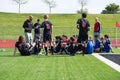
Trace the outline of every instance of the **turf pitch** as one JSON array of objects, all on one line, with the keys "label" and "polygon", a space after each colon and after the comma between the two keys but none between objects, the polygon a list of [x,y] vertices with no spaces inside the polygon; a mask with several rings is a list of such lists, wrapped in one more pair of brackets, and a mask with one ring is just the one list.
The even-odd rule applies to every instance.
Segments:
[{"label": "turf pitch", "polygon": [[83,56],[79,54],[75,55],[77,56],[59,55],[53,55],[53,56],[49,54],[49,56],[44,56],[44,54],[39,56],[34,55],[30,56],[19,56],[19,53],[16,54],[18,55],[14,57],[11,48],[9,51],[9,49],[5,52],[0,52],[0,80],[36,80],[119,80],[120,78],[120,73],[116,71],[99,60],[93,56],[91,55],[87,55]]}]

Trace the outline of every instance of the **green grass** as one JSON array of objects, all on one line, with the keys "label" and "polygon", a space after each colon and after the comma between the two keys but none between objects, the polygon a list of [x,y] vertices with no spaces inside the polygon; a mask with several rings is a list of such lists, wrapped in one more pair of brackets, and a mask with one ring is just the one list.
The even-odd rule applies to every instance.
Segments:
[{"label": "green grass", "polygon": [[[24,35],[24,32],[22,27],[23,23],[28,17],[29,15],[33,15],[34,17],[34,18],[33,22],[35,23],[37,18],[40,18],[42,23],[43,19],[43,14],[23,14],[7,13],[0,13],[0,39],[17,39],[19,35]],[[78,34],[78,30],[76,28],[76,21],[82,16],[79,14],[50,14],[49,17],[50,15],[50,20],[51,20],[54,26],[53,35],[53,37],[57,35],[60,35],[65,34],[69,36],[76,35]],[[91,27],[90,35],[93,35],[93,28],[94,24],[95,20],[94,22],[95,17],[99,17],[102,24],[102,31],[101,35],[103,36],[105,34],[109,34],[111,38],[115,39],[115,25],[116,21],[119,21],[120,23],[120,14],[88,14],[87,20],[88,19],[90,21]],[[120,33],[119,34],[118,32],[118,37],[120,37]],[[118,29],[118,31],[119,33],[120,29]]]},{"label": "green grass", "polygon": [[[43,21],[43,14],[23,14],[7,13],[0,13],[0,18],[1,16],[0,21],[1,21],[0,25],[3,26],[16,26],[14,27],[22,26],[23,23],[25,19],[27,19],[29,15],[33,15],[34,17],[34,21],[33,19],[34,23],[37,19],[38,18],[42,19],[40,20]],[[76,22],[78,18],[81,18],[81,15],[79,14],[50,14],[49,16],[51,21],[52,21],[54,26],[59,27],[72,27],[76,26]],[[115,23],[116,21],[120,21],[120,19],[118,18],[120,15],[120,14],[88,14],[88,17],[87,17],[91,24],[91,27],[93,27],[95,21],[95,17],[99,17],[101,22],[104,27],[115,27]]]},{"label": "green grass", "polygon": [[33,56],[35,55],[30,56],[22,57],[24,56],[19,56],[19,54],[15,57],[12,56],[11,49],[9,49],[5,52],[0,52],[0,80],[119,80],[120,78],[120,73],[114,70],[108,66],[91,55],[85,55],[83,58],[83,56],[78,54],[78,55],[71,57],[73,56],[61,55],[55,55],[43,56],[45,55],[37,56]]}]

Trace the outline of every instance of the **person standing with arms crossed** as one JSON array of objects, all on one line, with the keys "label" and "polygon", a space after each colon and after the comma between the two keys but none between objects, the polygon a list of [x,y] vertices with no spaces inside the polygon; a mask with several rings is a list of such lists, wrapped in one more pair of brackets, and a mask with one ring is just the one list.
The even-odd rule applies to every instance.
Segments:
[{"label": "person standing with arms crossed", "polygon": [[44,14],[44,21],[41,26],[43,29],[44,27],[43,36],[43,42],[45,43],[45,47],[43,48],[45,48],[46,56],[48,55],[48,46],[49,48],[48,44],[50,44],[52,52],[52,56],[53,55],[53,51],[52,40],[52,27],[53,27],[51,22],[47,19],[50,17],[46,14],[45,16]]},{"label": "person standing with arms crossed", "polygon": [[[82,13],[82,18],[78,19],[77,24],[77,28],[79,31],[77,42],[82,44],[86,44],[86,43],[88,40],[88,32],[90,29],[90,24],[88,20],[86,19],[87,15],[86,13]],[[83,56],[85,51],[86,50],[83,50]]]},{"label": "person standing with arms crossed", "polygon": [[99,40],[100,38],[101,26],[101,22],[100,24],[99,19],[98,17],[95,18],[94,31],[94,39],[96,35],[97,37],[98,35]]},{"label": "person standing with arms crossed", "polygon": [[32,29],[34,26],[32,20],[33,20],[33,16],[29,16],[29,18],[25,21],[23,25],[24,31],[25,33],[26,43],[32,44],[33,40],[32,42]]}]

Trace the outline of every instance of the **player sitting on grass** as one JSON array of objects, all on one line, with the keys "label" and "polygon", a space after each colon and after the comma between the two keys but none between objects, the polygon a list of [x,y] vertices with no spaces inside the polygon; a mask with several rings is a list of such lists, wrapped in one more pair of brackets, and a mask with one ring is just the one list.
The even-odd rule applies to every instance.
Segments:
[{"label": "player sitting on grass", "polygon": [[63,34],[61,38],[61,36],[57,36],[55,37],[56,39],[54,49],[54,53],[58,53],[61,54],[66,53],[67,55],[71,52],[68,52],[68,47],[70,43],[70,40],[66,38],[68,37],[64,35]]},{"label": "player sitting on grass", "polygon": [[63,42],[67,44],[70,43],[70,39],[68,39],[68,36],[64,35],[62,35],[62,38]]},{"label": "player sitting on grass", "polygon": [[104,45],[104,51],[108,53],[111,51],[113,53],[112,47],[111,46],[112,44],[108,35],[107,34],[105,35],[104,36],[105,41],[103,45]]},{"label": "player sitting on grass", "polygon": [[68,44],[70,41],[66,35],[62,35],[61,38],[61,48],[60,52],[61,54],[65,53],[68,54],[67,49]]},{"label": "player sitting on grass", "polygon": [[27,44],[26,43],[23,36],[19,36],[19,38],[17,42],[15,43],[14,56],[16,55],[17,47],[19,51],[22,56],[26,56],[31,54],[29,52],[28,48],[29,50],[29,45]]},{"label": "player sitting on grass", "polygon": [[95,37],[94,44],[94,52],[95,52],[99,53],[100,51],[100,41],[98,35],[95,35],[94,39]]},{"label": "player sitting on grass", "polygon": [[35,55],[41,54],[41,50],[43,47],[43,42],[42,44],[40,36],[37,36],[36,39],[37,40],[33,43],[36,45],[34,45],[32,50],[34,51],[33,54],[37,54]]},{"label": "player sitting on grass", "polygon": [[105,40],[104,37],[101,37],[100,40],[100,51],[101,53],[104,52],[104,44]]},{"label": "player sitting on grass", "polygon": [[61,44],[63,41],[62,42],[62,38],[63,37],[59,36],[54,37],[56,38],[54,48],[54,53],[59,53],[60,52],[62,47]]},{"label": "player sitting on grass", "polygon": [[19,38],[17,42],[15,43],[14,54],[12,55],[16,56],[17,47],[21,55],[22,56],[29,56],[31,54],[36,54],[40,53],[41,49],[39,41],[38,43],[39,39],[38,37],[38,41],[37,40],[34,44],[33,42],[32,45],[29,44],[25,42],[24,37],[23,36],[19,36]]},{"label": "player sitting on grass", "polygon": [[77,51],[77,47],[76,42],[73,36],[72,38],[71,36],[70,41],[70,42],[67,49],[69,53],[71,56],[75,56],[75,54]]},{"label": "player sitting on grass", "polygon": [[94,50],[94,49],[93,45],[94,47],[93,41],[90,35],[88,38],[87,44],[86,47],[87,45],[86,50],[87,55],[88,54],[92,54]]},{"label": "player sitting on grass", "polygon": [[85,54],[92,54],[94,50],[93,44],[94,46],[92,38],[90,37],[92,36],[89,36],[87,41],[83,43],[77,43],[78,45],[77,49],[78,51],[82,51],[83,54],[84,52],[83,57],[84,55]]}]

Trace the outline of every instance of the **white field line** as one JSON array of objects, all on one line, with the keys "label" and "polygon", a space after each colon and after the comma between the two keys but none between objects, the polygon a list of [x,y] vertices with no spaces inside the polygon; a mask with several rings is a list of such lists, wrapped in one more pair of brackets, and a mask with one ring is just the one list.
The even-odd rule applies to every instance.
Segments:
[{"label": "white field line", "polygon": [[108,65],[117,71],[120,72],[120,65],[119,65],[108,59],[103,57],[103,56],[100,55],[95,53],[96,54],[91,54],[100,60]]}]

